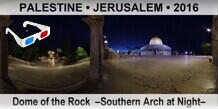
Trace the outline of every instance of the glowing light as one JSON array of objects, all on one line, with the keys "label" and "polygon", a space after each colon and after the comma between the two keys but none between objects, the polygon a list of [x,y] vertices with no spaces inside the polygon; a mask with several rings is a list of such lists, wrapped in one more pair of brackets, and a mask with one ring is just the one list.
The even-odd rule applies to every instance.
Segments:
[{"label": "glowing light", "polygon": [[106,44],[108,44],[108,41],[106,40],[103,42]]},{"label": "glowing light", "polygon": [[120,53],[119,49],[118,51],[117,49],[117,53]]},{"label": "glowing light", "polygon": [[210,28],[206,28],[207,33],[208,32],[211,32],[211,29]]}]

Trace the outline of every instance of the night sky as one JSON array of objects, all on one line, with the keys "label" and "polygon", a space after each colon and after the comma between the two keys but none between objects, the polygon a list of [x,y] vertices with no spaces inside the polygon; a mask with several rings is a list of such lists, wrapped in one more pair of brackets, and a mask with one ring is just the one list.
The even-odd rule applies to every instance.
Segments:
[{"label": "night sky", "polygon": [[[105,20],[104,33],[108,38],[109,46],[115,50],[127,50],[131,48],[137,48],[149,43],[150,38],[154,36],[158,36],[163,39],[163,43],[169,46],[174,50],[181,52],[188,51],[199,52],[201,49],[201,44],[204,42],[211,42],[211,33],[208,33],[205,28],[212,26],[212,16],[105,16]],[[81,20],[86,16],[12,16],[13,23],[9,27],[22,38],[40,31],[34,27],[23,28],[22,23],[27,20],[45,25],[51,26],[51,35],[47,39],[37,42],[41,48],[51,49],[58,48],[62,48],[66,41],[70,41],[73,47],[83,46],[87,47],[90,43],[90,35],[89,27]]]}]

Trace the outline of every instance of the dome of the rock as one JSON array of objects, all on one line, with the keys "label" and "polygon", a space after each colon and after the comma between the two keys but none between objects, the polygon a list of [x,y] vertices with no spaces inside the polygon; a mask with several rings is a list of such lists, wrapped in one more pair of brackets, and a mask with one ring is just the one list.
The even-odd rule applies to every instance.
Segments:
[{"label": "dome of the rock", "polygon": [[152,39],[151,37],[149,44],[147,45],[143,45],[145,46],[141,47],[140,52],[141,50],[140,54],[143,55],[171,55],[171,48],[169,46],[165,45],[161,39],[162,38],[157,37],[153,37]]},{"label": "dome of the rock", "polygon": [[158,37],[155,37],[151,38],[151,39],[149,43],[149,45],[163,45],[163,44],[162,40]]}]

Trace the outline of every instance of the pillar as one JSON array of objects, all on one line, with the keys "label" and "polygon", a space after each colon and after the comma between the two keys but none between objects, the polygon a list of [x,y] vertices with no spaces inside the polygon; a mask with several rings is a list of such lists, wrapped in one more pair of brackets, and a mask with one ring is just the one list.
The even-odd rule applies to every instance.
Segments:
[{"label": "pillar", "polygon": [[[213,62],[217,67],[218,65],[218,16],[214,16],[213,19],[212,35],[212,48]],[[218,89],[218,71],[217,73],[217,78],[216,82],[217,86],[216,85],[215,93],[217,93],[218,91],[217,87]]]},{"label": "pillar", "polygon": [[8,43],[7,38],[5,34],[5,30],[7,26],[8,24],[9,26],[10,21],[10,17],[8,16],[0,16],[0,79],[2,79],[8,81],[9,81],[8,72]]},{"label": "pillar", "polygon": [[218,66],[218,16],[214,16],[213,19],[213,24],[212,33],[213,31],[212,35],[213,33],[212,38],[212,50],[213,54],[212,52],[213,56],[213,63]]},{"label": "pillar", "polygon": [[90,46],[90,67],[89,79],[93,81],[93,80],[95,81],[102,82],[102,71],[101,73],[102,58],[103,40],[103,31],[104,21],[104,17],[102,16],[89,16],[84,19],[83,20],[89,25],[90,29],[90,37],[91,41]]}]

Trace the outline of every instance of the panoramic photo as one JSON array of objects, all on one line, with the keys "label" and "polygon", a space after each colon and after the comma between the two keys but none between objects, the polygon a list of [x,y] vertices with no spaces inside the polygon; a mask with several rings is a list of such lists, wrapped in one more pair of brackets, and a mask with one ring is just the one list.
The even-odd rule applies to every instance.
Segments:
[{"label": "panoramic photo", "polygon": [[217,93],[217,54],[216,42],[213,33],[213,16],[0,16],[2,28],[1,29],[1,60],[4,65],[1,65],[1,70],[0,93],[96,93],[111,93],[115,94],[124,93],[151,94],[196,94]]}]

